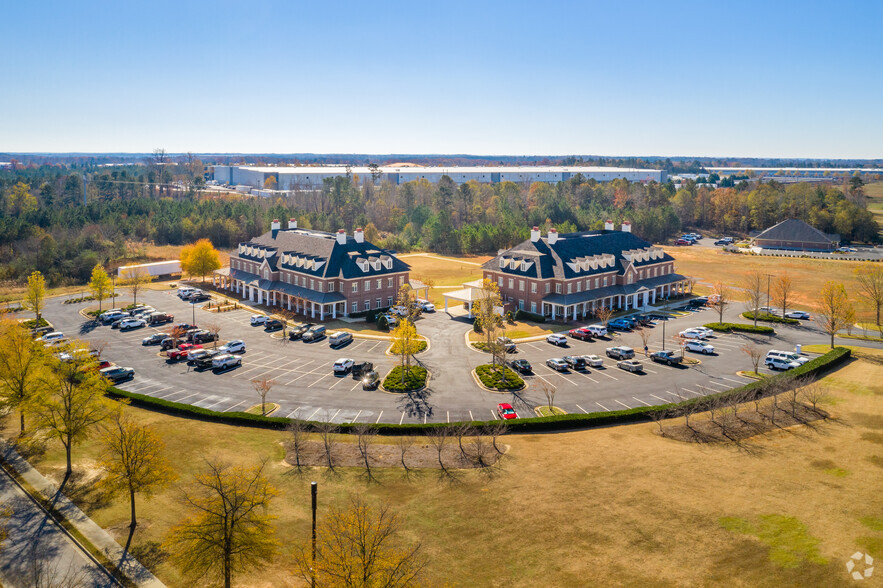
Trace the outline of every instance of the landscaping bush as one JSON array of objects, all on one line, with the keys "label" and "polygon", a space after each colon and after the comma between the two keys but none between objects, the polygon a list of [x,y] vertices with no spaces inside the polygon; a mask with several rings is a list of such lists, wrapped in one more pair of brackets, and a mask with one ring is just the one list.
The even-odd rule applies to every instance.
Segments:
[{"label": "landscaping bush", "polygon": [[487,343],[485,342],[473,342],[471,345],[475,348],[482,351],[487,352],[489,352],[489,347]]},{"label": "landscaping bush", "polygon": [[525,320],[529,320],[533,322],[540,323],[546,322],[546,317],[520,309],[515,313],[515,321]]},{"label": "landscaping bush", "polygon": [[388,320],[385,315],[380,315],[376,320],[377,328],[380,330],[389,330],[389,324]]},{"label": "landscaping bush", "polygon": [[524,381],[517,373],[505,366],[497,366],[496,370],[493,365],[485,364],[477,367],[475,371],[483,385],[489,388],[504,390],[515,390],[524,387]]},{"label": "landscaping bush", "polygon": [[709,323],[704,325],[704,326],[717,332],[743,332],[759,334],[773,334],[775,330],[771,327],[761,325],[755,326],[751,324],[733,323]]},{"label": "landscaping bush", "polygon": [[406,372],[404,384],[402,381],[402,366],[395,366],[389,373],[384,380],[382,385],[386,390],[401,392],[416,390],[424,386],[426,382],[427,372],[425,368],[418,366],[413,366]]},{"label": "landscaping bush", "polygon": [[30,319],[22,322],[21,325],[26,328],[30,329],[34,329],[40,327],[48,326],[49,324],[46,319],[41,317],[39,321],[36,319]]},{"label": "landscaping bush", "polygon": [[[764,312],[757,315],[757,320],[760,321],[795,325],[793,324],[800,324],[800,320],[785,317],[785,318]],[[747,311],[742,313],[742,317],[752,320],[754,319],[754,311]]]},{"label": "landscaping bush", "polygon": [[476,333],[482,333],[483,331],[481,324],[481,320],[480,319],[476,317],[474,320],[473,325],[473,331]]},{"label": "landscaping bush", "polygon": [[[807,375],[819,375],[847,361],[851,354],[848,348],[838,347],[803,365],[783,373],[716,394],[689,400],[683,403],[648,407],[644,406],[627,410],[583,414],[579,413],[535,418],[519,418],[506,423],[508,432],[536,432],[575,429],[649,421],[652,413],[659,411],[669,412],[686,403],[705,405],[727,395],[741,395],[752,391],[761,396],[777,378],[789,378]],[[291,419],[280,417],[263,417],[242,412],[219,412],[186,404],[168,401],[111,387],[107,394],[112,397],[128,399],[132,405],[173,415],[228,424],[281,430],[287,426]],[[373,426],[377,432],[386,435],[404,435],[427,434],[439,427],[457,426],[462,423],[395,424],[379,423]],[[341,423],[338,427],[341,432],[350,432],[354,425],[350,423]],[[411,367],[412,373],[416,370],[422,370],[424,383],[426,376],[425,368]],[[470,423],[479,427],[487,423],[480,421]],[[388,376],[387,380],[400,368],[396,367]],[[385,381],[384,388],[391,389]]]},{"label": "landscaping bush", "polygon": [[[422,352],[426,350],[428,346],[427,341],[423,340],[418,340],[416,343],[416,349],[414,352],[415,354]],[[400,346],[397,341],[394,341],[390,349],[390,353],[394,355],[399,355]]]}]

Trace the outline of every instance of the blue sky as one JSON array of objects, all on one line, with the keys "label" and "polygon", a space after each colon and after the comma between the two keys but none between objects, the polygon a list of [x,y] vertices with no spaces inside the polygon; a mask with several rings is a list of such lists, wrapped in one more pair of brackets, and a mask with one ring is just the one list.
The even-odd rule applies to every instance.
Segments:
[{"label": "blue sky", "polygon": [[877,2],[459,2],[195,2],[89,2],[24,1],[4,3],[0,25],[3,88],[0,92],[0,151],[58,151],[145,152],[161,146],[172,152],[270,152],[666,155],[851,158],[883,156],[883,3]]}]

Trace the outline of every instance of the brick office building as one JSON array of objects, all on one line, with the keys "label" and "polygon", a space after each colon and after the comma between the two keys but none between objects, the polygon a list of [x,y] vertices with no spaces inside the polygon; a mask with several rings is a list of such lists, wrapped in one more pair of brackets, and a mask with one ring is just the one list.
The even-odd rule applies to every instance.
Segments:
[{"label": "brick office building", "polygon": [[624,222],[620,231],[613,230],[613,221],[607,221],[604,230],[560,234],[553,228],[543,237],[538,227],[533,227],[531,238],[500,254],[482,266],[484,278],[497,282],[504,302],[512,304],[515,308],[554,318],[578,319],[590,317],[595,309],[601,306],[618,309],[640,308],[686,290],[687,278],[674,272],[674,259],[660,248],[632,235],[630,222]]},{"label": "brick office building", "polygon": [[349,237],[342,228],[335,234],[315,230],[299,229],[295,220],[291,219],[286,230],[281,229],[278,219],[273,221],[270,231],[238,246],[230,255],[230,266],[215,272],[214,280],[216,285],[237,294],[244,300],[291,310],[321,320],[363,311],[387,308],[394,304],[400,287],[409,282],[409,266],[390,253],[364,240],[363,230],[358,229]]}]

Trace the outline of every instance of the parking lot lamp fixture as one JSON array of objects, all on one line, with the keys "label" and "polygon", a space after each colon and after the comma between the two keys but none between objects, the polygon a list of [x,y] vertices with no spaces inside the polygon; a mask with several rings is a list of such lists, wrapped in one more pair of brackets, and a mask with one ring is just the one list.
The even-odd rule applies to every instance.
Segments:
[{"label": "parking lot lamp fixture", "polygon": [[316,544],[317,535],[316,534],[316,523],[317,501],[317,482],[313,481],[311,484],[311,499],[312,521],[312,549],[310,573],[311,575],[311,587],[315,588],[316,583],[315,572]]}]

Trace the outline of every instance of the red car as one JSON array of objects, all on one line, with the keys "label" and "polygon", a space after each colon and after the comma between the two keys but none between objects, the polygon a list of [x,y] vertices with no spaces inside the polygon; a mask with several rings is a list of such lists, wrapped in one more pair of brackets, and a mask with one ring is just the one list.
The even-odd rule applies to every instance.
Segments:
[{"label": "red car", "polygon": [[680,238],[675,241],[675,245],[682,246],[688,246],[693,244],[692,242],[686,239],[685,239]]},{"label": "red car", "polygon": [[515,419],[519,417],[513,408],[510,403],[499,403],[497,411],[501,419],[506,420]]},{"label": "red car", "polygon": [[171,361],[175,361],[186,358],[189,351],[196,349],[203,349],[202,345],[198,344],[184,343],[179,345],[176,349],[172,350],[167,353],[168,359]]},{"label": "red car", "polygon": [[583,327],[570,330],[568,334],[572,338],[579,339],[584,341],[591,340],[592,336],[591,332],[587,328]]}]

